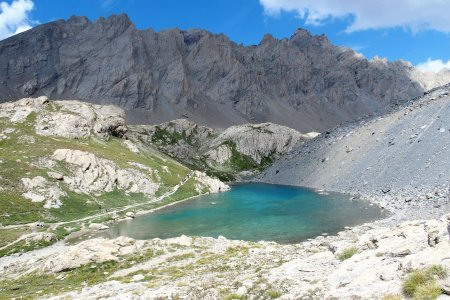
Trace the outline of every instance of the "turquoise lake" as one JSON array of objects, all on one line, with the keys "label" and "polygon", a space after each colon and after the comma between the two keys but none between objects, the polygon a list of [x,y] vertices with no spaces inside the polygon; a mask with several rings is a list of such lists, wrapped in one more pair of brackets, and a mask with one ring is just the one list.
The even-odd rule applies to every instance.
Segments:
[{"label": "turquoise lake", "polygon": [[110,229],[102,234],[109,237],[126,236],[137,239],[164,238],[174,237],[182,235],[217,237],[221,235],[227,238],[254,241],[266,240],[282,243],[294,243],[325,234],[331,235],[343,230],[345,226],[353,226],[385,217],[385,213],[376,206],[370,206],[368,202],[350,200],[349,196],[335,193],[324,195],[310,189],[288,186],[253,183],[246,183],[233,185],[231,191],[197,197],[136,218],[111,225]]}]

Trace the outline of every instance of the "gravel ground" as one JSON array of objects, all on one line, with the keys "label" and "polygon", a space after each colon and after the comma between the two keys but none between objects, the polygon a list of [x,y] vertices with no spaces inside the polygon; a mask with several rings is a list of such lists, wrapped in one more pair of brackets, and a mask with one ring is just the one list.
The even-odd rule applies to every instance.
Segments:
[{"label": "gravel ground", "polygon": [[377,203],[393,212],[392,216],[383,222],[396,223],[400,221],[421,218],[435,218],[450,211],[449,191],[450,185],[450,86],[444,86],[431,92],[400,107],[394,109],[387,115],[370,117],[336,128],[305,144],[298,147],[283,157],[255,180],[270,183],[295,185],[346,193]]}]

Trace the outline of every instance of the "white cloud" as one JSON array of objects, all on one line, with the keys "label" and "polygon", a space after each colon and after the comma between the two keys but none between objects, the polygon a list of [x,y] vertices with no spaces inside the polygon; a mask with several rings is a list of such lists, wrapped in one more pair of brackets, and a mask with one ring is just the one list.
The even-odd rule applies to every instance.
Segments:
[{"label": "white cloud", "polygon": [[426,62],[420,63],[415,67],[421,71],[432,72],[436,73],[444,69],[449,69],[450,71],[450,60],[444,63],[441,59],[433,60],[430,57]]},{"label": "white cloud", "polygon": [[450,0],[260,0],[261,5],[264,7],[266,13],[270,15],[276,15],[283,11],[296,13],[310,25],[320,25],[330,20],[337,19],[350,18],[351,21],[346,30],[347,32],[351,32],[372,29],[383,29],[397,27],[408,29],[414,32],[422,30],[432,29],[444,32],[450,32],[450,24],[448,14],[450,10]]},{"label": "white cloud", "polygon": [[30,20],[29,15],[35,4],[30,0],[15,0],[10,4],[3,2],[0,3],[0,40],[4,39],[15,34],[25,31],[31,28],[34,21]]},{"label": "white cloud", "polygon": [[109,10],[113,7],[118,4],[118,1],[114,0],[101,0],[101,4],[102,8],[106,10]]}]

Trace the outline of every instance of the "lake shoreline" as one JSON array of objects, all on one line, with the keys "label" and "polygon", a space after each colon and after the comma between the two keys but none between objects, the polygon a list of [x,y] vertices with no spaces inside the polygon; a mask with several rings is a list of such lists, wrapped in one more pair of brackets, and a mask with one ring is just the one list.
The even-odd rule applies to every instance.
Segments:
[{"label": "lake shoreline", "polygon": [[[181,235],[217,237],[221,235],[231,239],[239,239],[253,241],[265,240],[285,244],[293,244],[323,235],[334,235],[345,228],[361,225],[389,217],[389,212],[372,205],[368,202],[353,198],[345,194],[292,186],[248,182],[244,183],[231,183],[232,188],[228,195],[219,193],[202,195],[191,197],[153,209],[135,212],[135,218],[128,218],[110,222],[110,228],[105,230],[107,238],[114,238],[121,234],[139,239],[162,238],[168,238]],[[237,223],[246,227],[245,231],[235,229]],[[166,208],[177,207],[154,215],[151,214]],[[206,198],[190,204],[185,203],[199,198],[201,196]],[[138,218],[142,218],[136,223],[132,222]],[[203,224],[212,224],[208,228]],[[231,212],[235,210],[238,215]]]},{"label": "lake shoreline", "polygon": [[[323,191],[326,193],[335,193],[347,195],[357,201],[367,202],[377,206],[387,211],[390,215],[385,218],[374,221],[377,225],[394,226],[402,222],[420,219],[438,219],[447,214],[450,213],[450,202],[446,199],[434,199],[429,195],[430,199],[423,199],[423,194],[420,190],[412,188],[408,190],[408,197],[394,194],[389,194],[389,192],[383,195],[372,193],[363,193],[356,191],[351,191],[335,189],[323,189],[313,185],[307,186],[292,184],[285,184],[288,186],[307,188],[316,191]],[[250,182],[270,184],[278,184],[257,179],[252,181],[245,181]]]},{"label": "lake shoreline", "polygon": [[[135,217],[127,217],[113,220],[113,219],[102,223],[110,225],[113,224],[118,224],[122,222],[126,222],[132,220],[136,217],[138,217],[146,215],[171,206],[188,201],[196,198],[202,196],[209,194],[210,193],[201,194],[170,203],[154,208],[150,209],[133,211],[135,215]],[[76,241],[85,240],[84,236],[91,236],[85,239],[89,239],[95,236],[100,230],[87,228],[83,228],[79,230],[71,233],[64,238],[63,242],[67,242],[71,243],[72,241]]]},{"label": "lake shoreline", "polygon": [[[272,242],[251,242],[218,238],[179,236],[175,238],[165,239],[136,240],[124,237],[113,239],[94,238],[73,245],[59,244],[20,255],[0,258],[0,278],[15,278],[33,269],[56,276],[64,282],[66,276],[57,275],[61,270],[70,275],[72,271],[79,272],[79,266],[95,264],[102,267],[102,261],[112,259],[119,262],[119,267],[112,270],[101,280],[93,285],[54,295],[52,299],[111,297],[124,297],[130,293],[146,298],[167,296],[176,294],[186,299],[221,299],[230,294],[250,295],[254,299],[270,290],[276,290],[286,299],[300,299],[304,297],[315,299],[346,299],[353,297],[360,299],[379,299],[386,295],[401,295],[403,282],[413,269],[425,269],[435,265],[441,265],[448,269],[448,256],[450,244],[445,220],[421,220],[403,223],[393,227],[385,227],[372,224],[364,224],[343,230],[335,236],[321,236],[296,244],[279,244]],[[152,254],[144,261],[121,266],[120,262],[133,255],[156,251],[160,254]],[[158,281],[158,287],[148,286],[147,274],[159,274],[166,274],[163,281]],[[30,280],[29,287],[38,291],[43,287]],[[182,272],[174,272],[181,266],[191,266]],[[78,260],[81,253],[90,258],[82,261]],[[342,255],[352,249],[351,255]],[[202,290],[198,289],[198,283],[202,283]],[[227,294],[219,294],[224,289]]]}]

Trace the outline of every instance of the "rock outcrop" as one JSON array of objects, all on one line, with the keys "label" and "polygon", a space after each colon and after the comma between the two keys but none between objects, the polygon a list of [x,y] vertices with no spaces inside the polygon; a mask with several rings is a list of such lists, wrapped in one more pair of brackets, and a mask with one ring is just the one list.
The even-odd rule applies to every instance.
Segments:
[{"label": "rock outcrop", "polygon": [[113,161],[97,157],[93,154],[88,152],[78,150],[66,149],[57,149],[52,156],[54,160],[68,164],[73,176],[63,176],[63,182],[68,185],[70,189],[78,193],[83,193],[88,194],[99,195],[106,192],[111,192],[117,189],[125,191],[126,194],[135,193],[142,193],[148,196],[153,196],[160,186],[158,183],[153,182],[152,177],[156,175],[149,169],[145,173],[141,170],[130,168],[123,169],[118,167]]},{"label": "rock outcrop", "polygon": [[298,144],[315,137],[319,134],[313,132],[303,134],[291,128],[270,123],[236,125],[222,131],[205,127],[184,119],[180,119],[152,126],[141,126],[133,127],[127,137],[139,141],[143,141],[147,144],[156,146],[159,150],[180,161],[207,171],[223,171],[233,173],[244,171],[252,171],[266,167],[283,154],[288,152]]},{"label": "rock outcrop", "polygon": [[206,173],[198,171],[193,171],[192,175],[198,182],[196,185],[196,190],[199,194],[203,194],[205,188],[207,189],[208,193],[216,193],[226,191],[230,189],[228,185],[217,179],[209,176],[208,177]]},{"label": "rock outcrop", "polygon": [[147,144],[151,144],[155,146],[160,150],[172,157],[176,158],[187,163],[194,163],[194,158],[198,158],[213,138],[219,134],[218,130],[199,125],[186,119],[177,119],[172,121],[152,126],[136,126],[132,127],[132,132],[130,132],[130,139],[136,134],[138,139],[143,141]]},{"label": "rock outcrop", "polygon": [[127,110],[129,118],[136,123],[161,123],[186,116],[197,123],[221,128],[243,123],[268,122],[289,126],[301,131],[322,131],[343,122],[385,110],[391,104],[402,103],[422,94],[425,89],[435,87],[437,75],[422,76],[408,63],[400,61],[391,63],[379,58],[368,60],[351,49],[333,46],[324,35],[314,36],[300,28],[289,38],[278,40],[267,34],[258,45],[245,47],[232,42],[224,35],[195,29],[184,31],[172,29],[159,32],[136,29],[126,15],[117,15],[91,22],[86,17],[73,17],[44,24],[0,42],[0,101],[43,95],[56,99],[78,99],[99,104],[114,104]]},{"label": "rock outcrop", "polygon": [[24,122],[31,113],[41,111],[49,102],[48,97],[43,96],[35,98],[24,98],[14,102],[9,102],[0,104],[0,117],[4,118],[8,118],[10,122],[15,123],[20,122]]},{"label": "rock outcrop", "polygon": [[100,239],[93,239],[82,242],[72,247],[65,252],[47,259],[42,268],[47,271],[55,273],[70,270],[91,263],[100,263],[108,261],[116,261],[121,257],[135,253],[146,243],[141,241],[141,242],[125,237],[121,237],[114,240]]},{"label": "rock outcrop", "polygon": [[234,151],[251,158],[257,165],[261,164],[263,159],[275,160],[281,155],[288,152],[301,141],[304,141],[315,134],[305,135],[291,128],[270,123],[264,123],[262,124],[248,124],[229,127],[213,140],[209,146],[210,150],[206,152],[207,162],[211,164],[219,162],[227,162],[232,156]]},{"label": "rock outcrop", "polygon": [[22,178],[21,182],[26,192],[23,193],[22,196],[34,202],[44,202],[44,208],[50,209],[51,208],[59,208],[62,203],[61,202],[60,198],[67,195],[59,187],[59,185],[48,181],[41,176],[37,176],[33,178]]},{"label": "rock outcrop", "polygon": [[37,98],[26,98],[15,102],[3,103],[0,104],[0,117],[7,117],[12,123],[22,122],[34,114],[33,119],[35,119],[35,130],[37,134],[45,136],[54,136],[70,138],[86,138],[92,135],[104,138],[111,136],[121,136],[125,133],[127,129],[125,125],[125,112],[120,108],[110,105],[106,106],[89,104],[74,100],[68,101],[55,101],[50,103],[47,97],[42,96]]},{"label": "rock outcrop", "polygon": [[[304,245],[311,245],[311,253],[306,257],[297,259],[286,263],[271,272],[270,277],[276,282],[288,281],[299,283],[291,290],[290,295],[299,298],[306,296],[321,298],[328,298],[347,299],[355,296],[364,299],[369,299],[381,297],[385,295],[402,295],[402,282],[409,273],[414,270],[421,270],[434,265],[443,266],[445,271],[449,269],[450,257],[450,245],[449,236],[445,229],[446,225],[445,217],[441,220],[415,221],[400,224],[393,228],[382,228],[371,226],[363,226],[340,234],[338,239],[324,239],[322,243],[315,241]],[[342,252],[353,248],[357,252],[351,257],[340,262],[335,260]],[[430,233],[436,235],[436,244],[430,245],[429,240]],[[328,247],[328,251],[319,251],[315,254],[312,248],[319,249],[324,246]]]},{"label": "rock outcrop", "polygon": [[93,134],[97,136],[105,138],[111,136],[121,136],[126,132],[125,121],[124,122],[125,115],[124,111],[117,107],[111,105],[107,106],[93,105],[89,105],[76,101],[61,101],[57,103],[59,111],[54,113],[43,115],[39,115],[37,119],[36,131],[38,134],[50,136],[59,136],[73,138],[85,138]]}]

